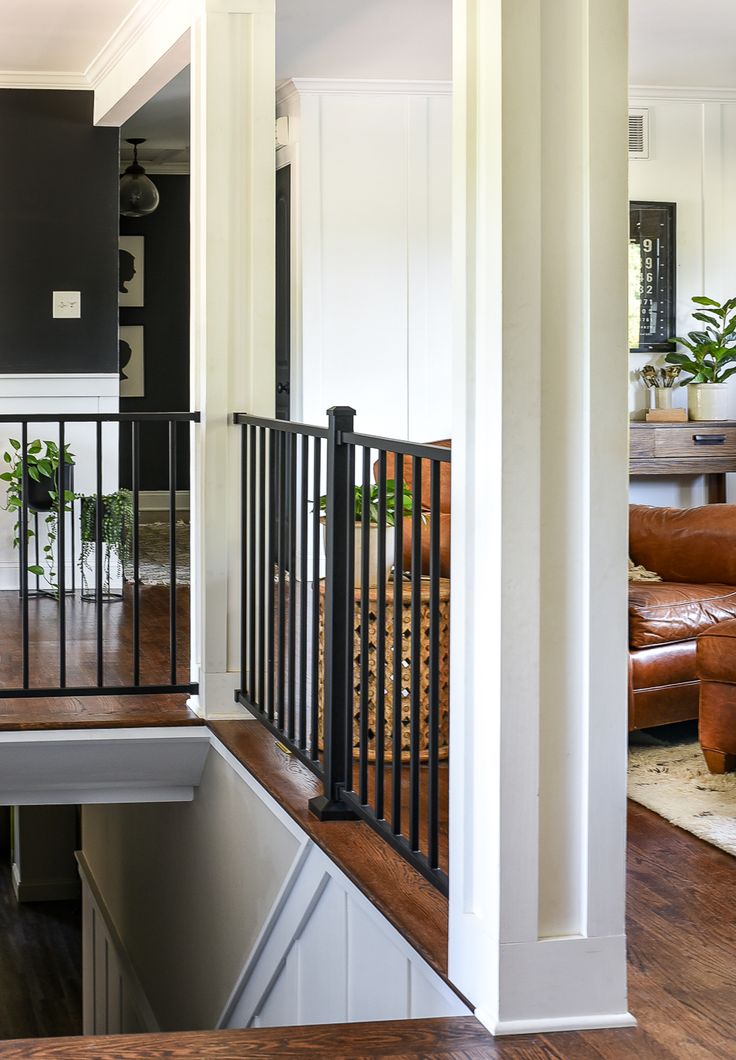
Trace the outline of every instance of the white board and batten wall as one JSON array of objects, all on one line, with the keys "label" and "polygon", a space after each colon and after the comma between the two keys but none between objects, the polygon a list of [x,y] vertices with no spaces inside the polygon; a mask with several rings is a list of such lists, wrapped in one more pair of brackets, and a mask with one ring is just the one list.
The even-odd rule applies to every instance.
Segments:
[{"label": "white board and batten wall", "polygon": [[297,79],[281,85],[277,93],[277,115],[288,118],[288,141],[277,150],[277,166],[291,165],[292,207],[292,418],[322,424],[331,405],[354,405],[359,430],[425,442],[450,437],[452,386],[451,355],[451,83],[442,81],[364,81]]},{"label": "white board and batten wall", "polygon": [[[676,333],[681,335],[698,326],[692,319],[692,296],[704,294],[720,300],[736,296],[736,243],[732,235],[736,230],[736,91],[722,90],[642,87],[631,90],[630,107],[647,110],[649,122],[649,158],[631,158],[629,169],[629,196],[632,201],[676,202],[677,209],[676,252]],[[685,507],[707,503],[703,476],[633,478],[630,495],[632,502]],[[641,418],[647,397],[636,373],[654,358],[652,354],[630,354],[630,409]],[[731,384],[729,417],[736,420],[736,384]],[[728,476],[728,500],[736,501],[736,476]],[[677,404],[686,406],[685,390],[675,395]]]},{"label": "white board and batten wall", "polygon": [[83,849],[78,858],[83,885],[84,1023],[86,1033],[280,1026],[467,1015],[470,1010],[410,944],[213,735],[201,779],[192,801],[167,804],[85,806],[83,812]]}]

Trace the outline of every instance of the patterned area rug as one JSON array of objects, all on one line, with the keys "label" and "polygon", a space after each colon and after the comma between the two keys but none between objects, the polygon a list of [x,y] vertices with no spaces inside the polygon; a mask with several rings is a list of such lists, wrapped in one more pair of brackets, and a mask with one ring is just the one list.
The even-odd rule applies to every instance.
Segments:
[{"label": "patterned area rug", "polygon": [[630,798],[655,812],[675,825],[736,856],[736,772],[720,776],[711,774],[706,767],[698,742],[693,740],[673,745],[644,737],[647,741],[630,746],[628,794]]},{"label": "patterned area rug", "polygon": [[[140,524],[139,549],[139,573],[141,585],[168,585],[170,580],[169,555],[169,524],[161,522]],[[177,584],[190,585],[190,528],[188,523],[179,520],[176,525],[176,568]],[[132,580],[132,563],[125,570],[126,579]]]}]

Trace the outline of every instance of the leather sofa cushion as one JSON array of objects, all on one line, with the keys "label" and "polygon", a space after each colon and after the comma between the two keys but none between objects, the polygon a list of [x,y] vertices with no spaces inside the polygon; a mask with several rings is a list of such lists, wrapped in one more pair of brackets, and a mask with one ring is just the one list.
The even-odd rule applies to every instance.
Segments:
[{"label": "leather sofa cushion", "polygon": [[697,643],[697,673],[701,680],[729,683],[736,683],[736,620],[729,620],[712,627],[699,636]]},{"label": "leather sofa cushion", "polygon": [[630,505],[629,532],[630,555],[634,562],[660,574],[664,581],[706,585],[723,583],[736,586],[736,504],[713,504],[689,509]]},{"label": "leather sofa cushion", "polygon": [[659,583],[631,583],[629,589],[629,625],[630,647],[635,650],[665,643],[674,643],[693,638],[717,623],[736,617],[736,586],[720,584],[694,584],[663,582]]},{"label": "leather sofa cushion", "polygon": [[696,640],[691,639],[674,643],[659,644],[641,651],[630,652],[631,687],[636,691],[677,685],[696,681]]}]

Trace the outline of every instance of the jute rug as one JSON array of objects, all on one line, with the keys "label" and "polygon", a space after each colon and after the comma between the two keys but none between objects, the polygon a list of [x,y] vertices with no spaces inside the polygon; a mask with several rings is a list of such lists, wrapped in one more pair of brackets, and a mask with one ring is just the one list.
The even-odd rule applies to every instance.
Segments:
[{"label": "jute rug", "polygon": [[[169,553],[169,523],[141,523],[139,530],[139,573],[140,583],[146,585],[168,585],[170,580]],[[189,525],[180,520],[176,525],[176,576],[177,584],[190,585],[190,570]],[[128,564],[125,571],[127,579],[132,580],[132,564]]]},{"label": "jute rug", "polygon": [[710,774],[706,766],[697,740],[673,745],[651,743],[631,746],[629,750],[629,775],[628,790],[630,798],[655,812],[677,826],[736,856],[736,773],[720,776]]}]

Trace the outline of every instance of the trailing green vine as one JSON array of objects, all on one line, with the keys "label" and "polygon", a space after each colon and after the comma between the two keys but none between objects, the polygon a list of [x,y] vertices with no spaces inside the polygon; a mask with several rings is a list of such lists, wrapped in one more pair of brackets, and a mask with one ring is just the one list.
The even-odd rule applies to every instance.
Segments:
[{"label": "trailing green vine", "polygon": [[[75,495],[72,490],[63,490],[63,503],[58,492],[59,483],[60,453],[57,443],[50,440],[35,439],[26,446],[26,464],[28,478],[40,484],[48,483],[48,495],[52,508],[45,514],[46,541],[42,548],[43,554],[43,564],[28,564],[27,572],[45,579],[53,596],[58,594],[56,562],[56,546],[60,508],[62,504],[64,512],[70,512]],[[0,475],[0,480],[7,482],[7,499],[3,509],[16,514],[13,542],[15,549],[20,546],[22,497],[23,489],[23,460],[21,441],[11,438],[9,442],[11,449],[3,452],[3,461],[7,467]],[[74,455],[67,444],[64,449],[64,467],[75,465]],[[28,508],[29,514],[35,514],[46,508],[40,509],[29,503]],[[36,532],[29,526],[26,531],[29,544]]]},{"label": "trailing green vine", "polygon": [[[133,513],[132,493],[128,490],[120,489],[114,493],[102,496],[101,543],[107,546],[104,562],[104,579],[109,592],[112,573],[111,567],[113,555],[116,563],[116,576],[121,576],[132,555]],[[97,495],[79,495],[80,503],[81,552],[80,567],[84,578],[85,572],[92,573],[91,555],[96,542],[97,530]]]}]

